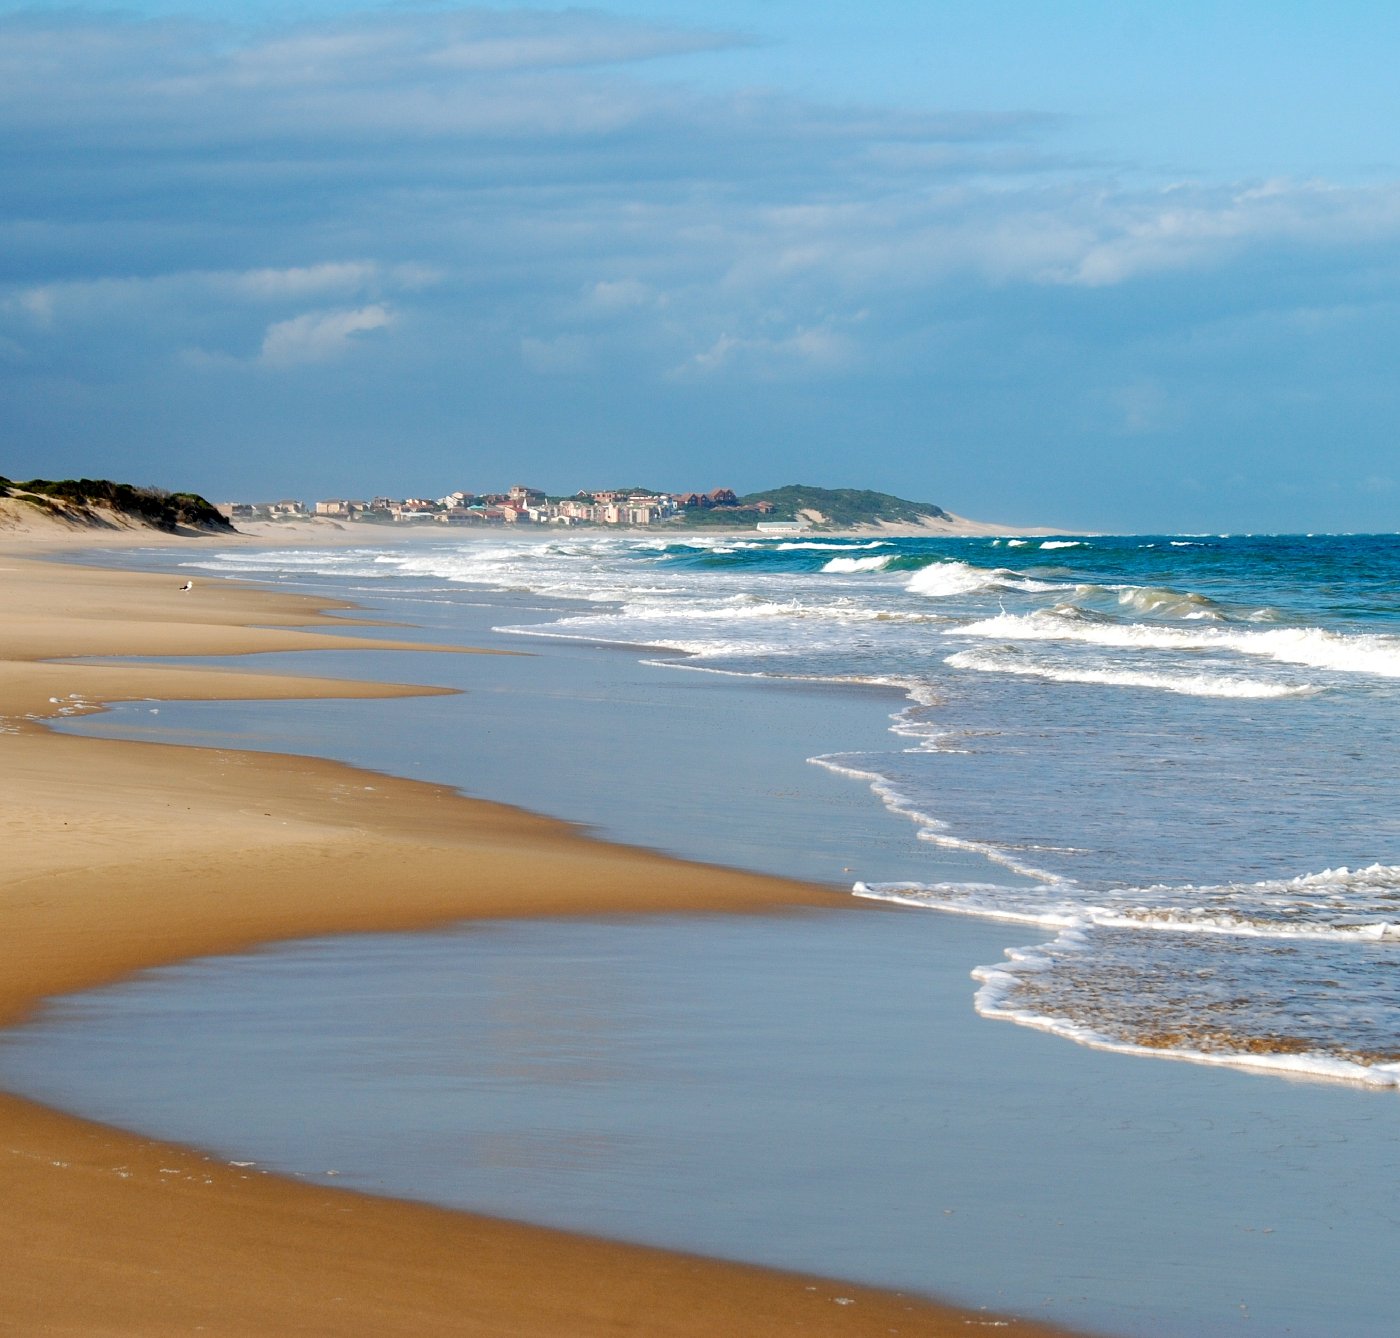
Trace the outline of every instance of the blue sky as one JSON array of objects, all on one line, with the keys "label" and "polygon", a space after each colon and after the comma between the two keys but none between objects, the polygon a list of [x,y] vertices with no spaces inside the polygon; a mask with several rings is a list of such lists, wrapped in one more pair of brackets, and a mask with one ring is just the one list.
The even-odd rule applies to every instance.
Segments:
[{"label": "blue sky", "polygon": [[239,498],[485,489],[522,481],[559,491],[621,483],[748,490],[792,481],[886,489],[988,520],[1122,530],[1395,530],[1400,509],[1400,80],[1400,6],[1360,3],[892,3],[655,0],[565,9],[404,4],[369,7],[310,0],[298,5],[141,3],[122,9],[0,6],[0,474],[106,476]]}]

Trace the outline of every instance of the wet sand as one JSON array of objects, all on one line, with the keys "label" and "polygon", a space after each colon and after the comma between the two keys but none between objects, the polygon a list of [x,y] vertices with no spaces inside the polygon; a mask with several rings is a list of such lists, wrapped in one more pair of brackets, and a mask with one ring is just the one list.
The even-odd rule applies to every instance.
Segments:
[{"label": "wet sand", "polygon": [[[201,655],[386,645],[383,636],[360,641],[318,601],[219,583],[181,593],[167,576],[35,563],[13,539],[0,552],[0,746],[7,762],[0,772],[0,931],[6,946],[0,1024],[27,1016],[42,998],[116,980],[148,966],[316,934],[429,927],[474,918],[696,910],[750,911],[834,903],[831,891],[781,879],[697,865],[583,838],[568,824],[462,796],[449,789],[304,758],[53,735],[43,720],[87,703],[136,699],[380,697],[424,691],[375,683],[147,665],[64,664],[59,657]],[[15,1332],[306,1334],[960,1334],[993,1318],[894,1294],[304,1185],[0,1096],[0,1250],[6,1262],[3,1323]],[[1051,1333],[1043,1326],[1015,1323],[1014,1332]]]}]

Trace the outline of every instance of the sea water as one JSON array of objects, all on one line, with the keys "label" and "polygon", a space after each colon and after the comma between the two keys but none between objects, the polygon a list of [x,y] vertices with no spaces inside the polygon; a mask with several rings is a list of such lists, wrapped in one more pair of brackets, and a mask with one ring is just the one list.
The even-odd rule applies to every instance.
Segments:
[{"label": "sea water", "polygon": [[[221,551],[184,561],[199,580],[213,574],[314,581],[448,609],[468,591],[504,592],[548,607],[504,613],[496,629],[518,646],[571,640],[673,651],[652,661],[673,673],[885,687],[902,695],[883,746],[813,751],[811,761],[868,789],[930,848],[926,874],[902,860],[897,875],[851,879],[854,894],[1014,923],[1002,957],[977,964],[976,1006],[986,1015],[1137,1053],[1391,1086],[1400,1082],[1400,626],[1400,536],[976,538],[606,536],[565,534],[338,550]],[[817,733],[840,704],[814,698]],[[864,869],[858,846],[834,868]]]},{"label": "sea water", "polygon": [[137,555],[204,581],[238,576],[358,599],[437,638],[540,651],[529,662],[323,653],[289,667],[467,685],[469,696],[369,703],[139,704],[71,722],[76,729],[322,752],[572,816],[576,803],[603,833],[725,862],[792,870],[898,906],[880,914],[530,925],[308,945],[157,974],[119,994],[71,1001],[0,1049],[5,1082],[89,1114],[341,1182],[600,1232],[922,1289],[1125,1334],[1383,1333],[1396,1309],[1395,999],[1396,824],[1392,767],[1397,654],[1394,538],[736,539],[545,534],[303,551]]}]

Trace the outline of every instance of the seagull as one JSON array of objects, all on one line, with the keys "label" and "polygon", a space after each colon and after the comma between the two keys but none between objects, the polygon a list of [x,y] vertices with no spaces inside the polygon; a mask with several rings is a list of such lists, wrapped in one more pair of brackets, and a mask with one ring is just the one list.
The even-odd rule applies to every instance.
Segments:
[{"label": "seagull", "polygon": [[193,584],[192,580],[187,580],[184,584],[179,587],[180,592],[185,592],[189,591],[193,588]]}]

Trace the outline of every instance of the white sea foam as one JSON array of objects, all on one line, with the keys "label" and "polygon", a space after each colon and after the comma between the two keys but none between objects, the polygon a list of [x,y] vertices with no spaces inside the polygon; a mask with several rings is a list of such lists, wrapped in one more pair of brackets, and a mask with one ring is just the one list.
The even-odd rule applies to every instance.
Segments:
[{"label": "white sea foam", "polygon": [[909,593],[935,598],[967,594],[993,588],[998,583],[1001,573],[957,561],[934,562],[913,573],[905,588]]},{"label": "white sea foam", "polygon": [[991,651],[968,650],[948,656],[944,662],[951,667],[986,673],[1002,673],[1038,678],[1048,681],[1155,689],[1192,696],[1246,699],[1269,699],[1309,695],[1321,690],[1317,685],[1280,683],[1216,673],[1183,674],[1043,663],[1011,657]]},{"label": "white sea foam", "polygon": [[[747,660],[767,658],[777,660],[798,654],[794,645],[756,638],[747,640],[725,639],[716,635],[702,637],[688,637],[671,632],[649,632],[643,628],[628,629],[609,625],[593,626],[588,619],[566,619],[555,623],[540,625],[499,625],[491,629],[499,633],[545,639],[631,646],[662,652],[667,651],[700,659],[721,659],[742,657]],[[810,677],[802,674],[767,673],[759,669],[723,670],[741,677]]]},{"label": "white sea foam", "polygon": [[893,555],[876,555],[858,558],[840,557],[831,559],[821,568],[824,573],[851,573],[883,570],[892,561]]},{"label": "white sea foam", "polygon": [[1045,551],[1088,546],[1081,540],[1045,540],[1040,545],[1041,550]]},{"label": "white sea foam", "polygon": [[[1346,1019],[1357,1017],[1346,994],[1326,1017],[1321,997],[1310,1007],[1314,1026],[1338,1028],[1335,1049],[1321,1042],[1302,1054],[1294,1044],[1270,1050],[1269,1038],[1278,1033],[1276,1015],[1254,1007],[1243,981],[1257,978],[1257,963],[1290,962],[1293,949],[1256,959],[1233,950],[1201,960],[1195,951],[1180,960],[1202,966],[1199,987],[1190,968],[1181,976],[1172,963],[1184,948],[1154,949],[1140,944],[1136,931],[1166,931],[1179,945],[1183,934],[1296,944],[1309,939],[1328,944],[1329,966],[1315,968],[1319,974],[1350,978],[1367,999],[1375,997],[1361,957],[1349,968],[1341,957],[1400,942],[1400,926],[1392,918],[1400,905],[1400,867],[1376,864],[1359,870],[1333,869],[1292,879],[1207,887],[1149,887],[1092,895],[1067,883],[1012,889],[985,883],[856,883],[854,895],[1041,928],[1052,936],[1039,946],[1007,948],[1004,963],[976,968],[978,1012],[1051,1032],[1083,1044],[1140,1055],[1292,1073],[1298,1076],[1400,1087],[1400,1063],[1373,1061],[1347,1042]],[[1149,1045],[1103,1029],[1095,1017],[1133,1029],[1144,1024],[1188,1036],[1199,1024],[1206,1044]],[[1139,1023],[1120,1016],[1112,991],[1127,991]],[[1387,1035],[1383,1010],[1371,1031]],[[1323,993],[1340,988],[1338,980],[1322,981]],[[1164,975],[1170,984],[1165,995],[1154,993]],[[1109,987],[1107,1002],[1099,1000],[1100,983]],[[1375,1010],[1390,1006],[1377,996]]]},{"label": "white sea foam", "polygon": [[958,561],[938,561],[913,572],[905,587],[907,593],[932,598],[946,598],[982,593],[1011,592],[1033,594],[1057,593],[1071,589],[1062,582],[1047,581],[1004,568],[985,568]]},{"label": "white sea foam", "polygon": [[[989,843],[960,837],[952,833],[945,822],[918,807],[895,783],[880,773],[857,765],[846,755],[836,754],[811,757],[808,761],[839,774],[865,781],[890,812],[908,819],[918,825],[918,838],[946,849],[973,853],[1024,878],[1053,886],[1057,875],[1028,864],[1014,852]],[[991,914],[985,910],[969,911],[973,914]]]},{"label": "white sea foam", "polygon": [[669,599],[655,600],[630,598],[621,606],[620,615],[628,620],[658,620],[678,623],[748,621],[753,620],[828,619],[870,621],[878,615],[878,610],[856,604],[831,601],[810,601],[799,598],[775,599],[752,593],[738,593],[721,599],[695,600],[681,605]]},{"label": "white sea foam", "polygon": [[1063,607],[1026,614],[1002,614],[959,627],[956,634],[1016,641],[1073,641],[1118,648],[1225,651],[1319,669],[1389,678],[1400,677],[1400,639],[1390,635],[1339,633],[1316,627],[1281,628],[1267,631],[1249,631],[1215,627],[1186,628],[1134,623],[1116,623],[1077,607]]},{"label": "white sea foam", "polygon": [[891,546],[887,540],[872,540],[863,542],[786,541],[774,545],[776,551],[849,551],[887,547]]},{"label": "white sea foam", "polygon": [[1015,999],[1027,975],[1052,972],[1055,964],[1051,953],[1076,951],[1085,947],[1082,933],[1069,927],[1052,943],[1042,948],[1006,948],[1006,963],[976,967],[971,974],[980,985],[973,1000],[978,1014],[1051,1033],[1085,1046],[1144,1057],[1171,1059],[1203,1065],[1249,1069],[1323,1081],[1344,1082],[1391,1089],[1400,1087],[1400,1063],[1367,1064],[1317,1051],[1300,1053],[1276,1051],[1204,1050],[1180,1046],[1148,1047],[1112,1036],[1075,1020],[1016,1005]]},{"label": "white sea foam", "polygon": [[1063,879],[1048,878],[1036,887],[1018,887],[965,883],[860,883],[856,895],[930,909],[1055,928],[1077,926],[1293,940],[1308,938],[1336,942],[1371,943],[1400,940],[1400,866],[1376,864],[1356,870],[1337,868],[1291,878],[1215,885],[1160,885],[1093,891]]},{"label": "white sea foam", "polygon": [[908,593],[936,597],[965,594],[987,589],[993,582],[992,572],[961,562],[936,562],[913,573],[906,586]]},{"label": "white sea foam", "polygon": [[[1054,929],[1084,924],[1083,906],[1071,899],[1052,900],[1058,885],[1050,882],[1027,889],[1016,889],[1024,894],[1020,900],[1007,896],[1011,889],[999,884],[966,882],[933,884],[856,882],[852,889],[853,895],[865,899],[886,901],[915,908]],[[1042,899],[1041,905],[1034,905],[1032,898],[1038,894]],[[978,849],[971,843],[964,843],[963,849]]]},{"label": "white sea foam", "polygon": [[187,559],[178,564],[183,568],[231,574],[247,573],[278,574],[289,571],[301,574],[321,574],[337,576],[347,574],[368,576],[376,574],[373,565],[378,555],[372,550],[347,549],[341,550],[245,550],[212,554],[198,559]]}]

